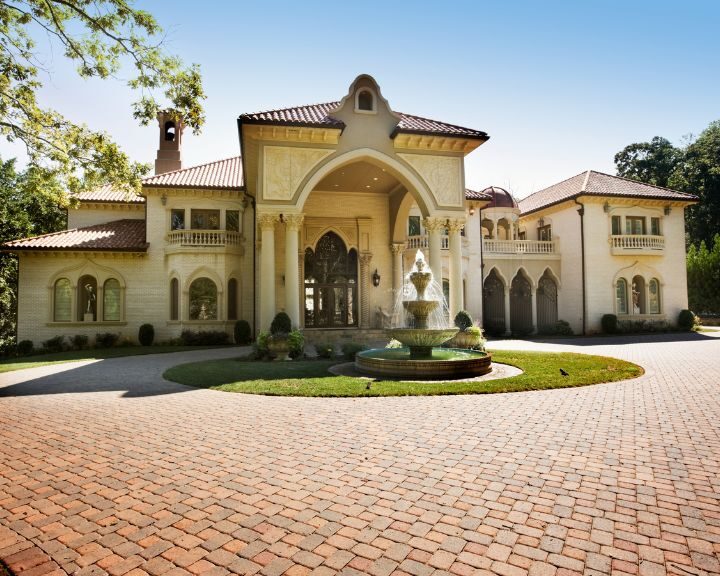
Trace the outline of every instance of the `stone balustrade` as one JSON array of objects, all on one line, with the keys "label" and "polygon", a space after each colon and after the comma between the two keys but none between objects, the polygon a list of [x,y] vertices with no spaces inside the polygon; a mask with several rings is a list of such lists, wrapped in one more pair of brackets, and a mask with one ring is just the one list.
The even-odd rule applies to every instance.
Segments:
[{"label": "stone balustrade", "polygon": [[[424,250],[429,248],[429,244],[428,235],[415,235],[407,237],[406,245],[406,249],[422,249]],[[449,237],[445,235],[441,235],[441,249],[445,250],[449,250]]]},{"label": "stone balustrade", "polygon": [[555,245],[554,241],[522,240],[509,240],[483,239],[483,252],[493,254],[555,254]]},{"label": "stone balustrade", "polygon": [[240,246],[241,242],[241,235],[239,232],[223,230],[204,230],[194,229],[184,230],[174,230],[168,233],[166,241],[168,245],[175,246],[206,246],[210,247],[225,246]]},{"label": "stone balustrade", "polygon": [[611,245],[614,253],[628,251],[663,251],[665,243],[664,236],[650,235],[611,235],[610,238]]}]

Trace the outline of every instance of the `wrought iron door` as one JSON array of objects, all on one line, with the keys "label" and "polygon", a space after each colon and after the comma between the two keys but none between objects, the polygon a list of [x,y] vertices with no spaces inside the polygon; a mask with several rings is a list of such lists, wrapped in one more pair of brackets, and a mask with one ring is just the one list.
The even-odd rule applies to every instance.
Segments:
[{"label": "wrought iron door", "polygon": [[505,319],[505,290],[503,282],[498,276],[494,268],[485,280],[483,291],[483,326],[487,333],[494,335],[500,335],[504,334],[506,330]]},{"label": "wrought iron door", "polygon": [[531,333],[533,329],[532,308],[532,294],[530,282],[519,272],[511,282],[510,301],[511,332],[515,335],[526,335]]},{"label": "wrought iron door", "polygon": [[537,294],[537,323],[539,332],[548,332],[554,329],[558,319],[557,285],[547,270],[540,279]]}]

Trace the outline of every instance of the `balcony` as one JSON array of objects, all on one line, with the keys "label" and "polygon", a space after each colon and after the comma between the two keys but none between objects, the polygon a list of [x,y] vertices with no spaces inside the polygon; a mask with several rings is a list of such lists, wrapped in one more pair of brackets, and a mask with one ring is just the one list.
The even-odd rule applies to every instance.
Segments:
[{"label": "balcony", "polygon": [[242,250],[242,234],[235,231],[219,230],[183,229],[170,231],[166,237],[166,252],[175,252],[187,249],[193,251],[196,249],[223,249]]},{"label": "balcony", "polygon": [[507,240],[483,239],[483,253],[489,256],[502,255],[519,255],[523,256],[528,255],[539,255],[543,256],[552,255],[556,255],[555,245],[554,241],[518,240]]},{"label": "balcony", "polygon": [[[429,248],[428,239],[428,235],[415,235],[407,237],[406,245],[406,249],[417,249],[426,250]],[[441,249],[445,250],[449,250],[449,237],[445,235],[441,235]]]},{"label": "balcony", "polygon": [[610,235],[611,250],[613,255],[662,255],[664,251],[664,247],[665,243],[664,236],[652,235]]}]

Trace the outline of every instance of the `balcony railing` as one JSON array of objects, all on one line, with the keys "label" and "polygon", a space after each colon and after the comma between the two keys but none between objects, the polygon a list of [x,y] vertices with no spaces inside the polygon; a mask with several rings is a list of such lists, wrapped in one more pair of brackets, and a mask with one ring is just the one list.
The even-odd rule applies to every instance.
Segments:
[{"label": "balcony railing", "polygon": [[613,235],[610,237],[613,253],[620,253],[638,251],[642,252],[663,251],[665,242],[664,236],[650,235]]},{"label": "balcony railing", "polygon": [[555,245],[553,241],[519,240],[507,240],[483,239],[483,252],[493,254],[555,254]]},{"label": "balcony railing", "polygon": [[200,246],[211,247],[240,246],[241,242],[241,235],[239,232],[223,230],[206,230],[193,229],[189,230],[174,230],[170,232],[167,237],[167,244],[173,246]]},{"label": "balcony railing", "polygon": [[[429,246],[428,239],[428,235],[412,235],[414,236],[407,236],[406,249],[427,249]],[[449,250],[449,237],[442,234],[441,239],[441,249],[445,250]]]}]

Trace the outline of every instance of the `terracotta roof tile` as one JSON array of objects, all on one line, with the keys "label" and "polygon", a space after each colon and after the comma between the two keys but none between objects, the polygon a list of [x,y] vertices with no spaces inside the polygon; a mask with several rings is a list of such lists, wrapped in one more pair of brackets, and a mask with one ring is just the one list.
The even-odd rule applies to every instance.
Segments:
[{"label": "terracotta roof tile", "polygon": [[484,200],[482,201],[490,200],[490,196],[489,196],[483,192],[476,191],[465,188],[465,199],[468,200]]},{"label": "terracotta roof tile", "polygon": [[145,221],[137,219],[124,219],[101,224],[58,232],[35,237],[11,241],[0,245],[0,250],[10,252],[30,250],[45,251],[103,251],[146,252],[148,246],[145,233]]},{"label": "terracotta roof tile", "polygon": [[196,166],[147,177],[143,179],[143,187],[149,187],[229,189],[235,189],[239,190],[243,188],[243,177],[241,156],[234,157]]},{"label": "terracotta roof tile", "polygon": [[[345,125],[343,122],[330,116],[330,112],[338,106],[340,102],[330,102],[255,113],[244,114],[240,115],[240,121],[244,123],[270,124],[304,126],[324,126],[342,129]],[[398,133],[436,134],[441,135],[471,138],[487,139],[488,135],[484,132],[418,116],[397,112],[401,119],[391,136],[392,138]]]},{"label": "terracotta roof tile", "polygon": [[698,197],[694,195],[643,183],[632,180],[595,171],[588,170],[561,182],[534,193],[520,201],[519,205],[522,214],[528,214],[549,206],[584,195],[599,196],[641,198],[664,200],[684,201],[693,203],[698,201]]},{"label": "terracotta roof tile", "polygon": [[118,190],[110,185],[106,185],[96,189],[83,192],[76,195],[76,198],[82,202],[114,203],[137,204],[141,204],[145,202],[145,198],[132,192]]}]

